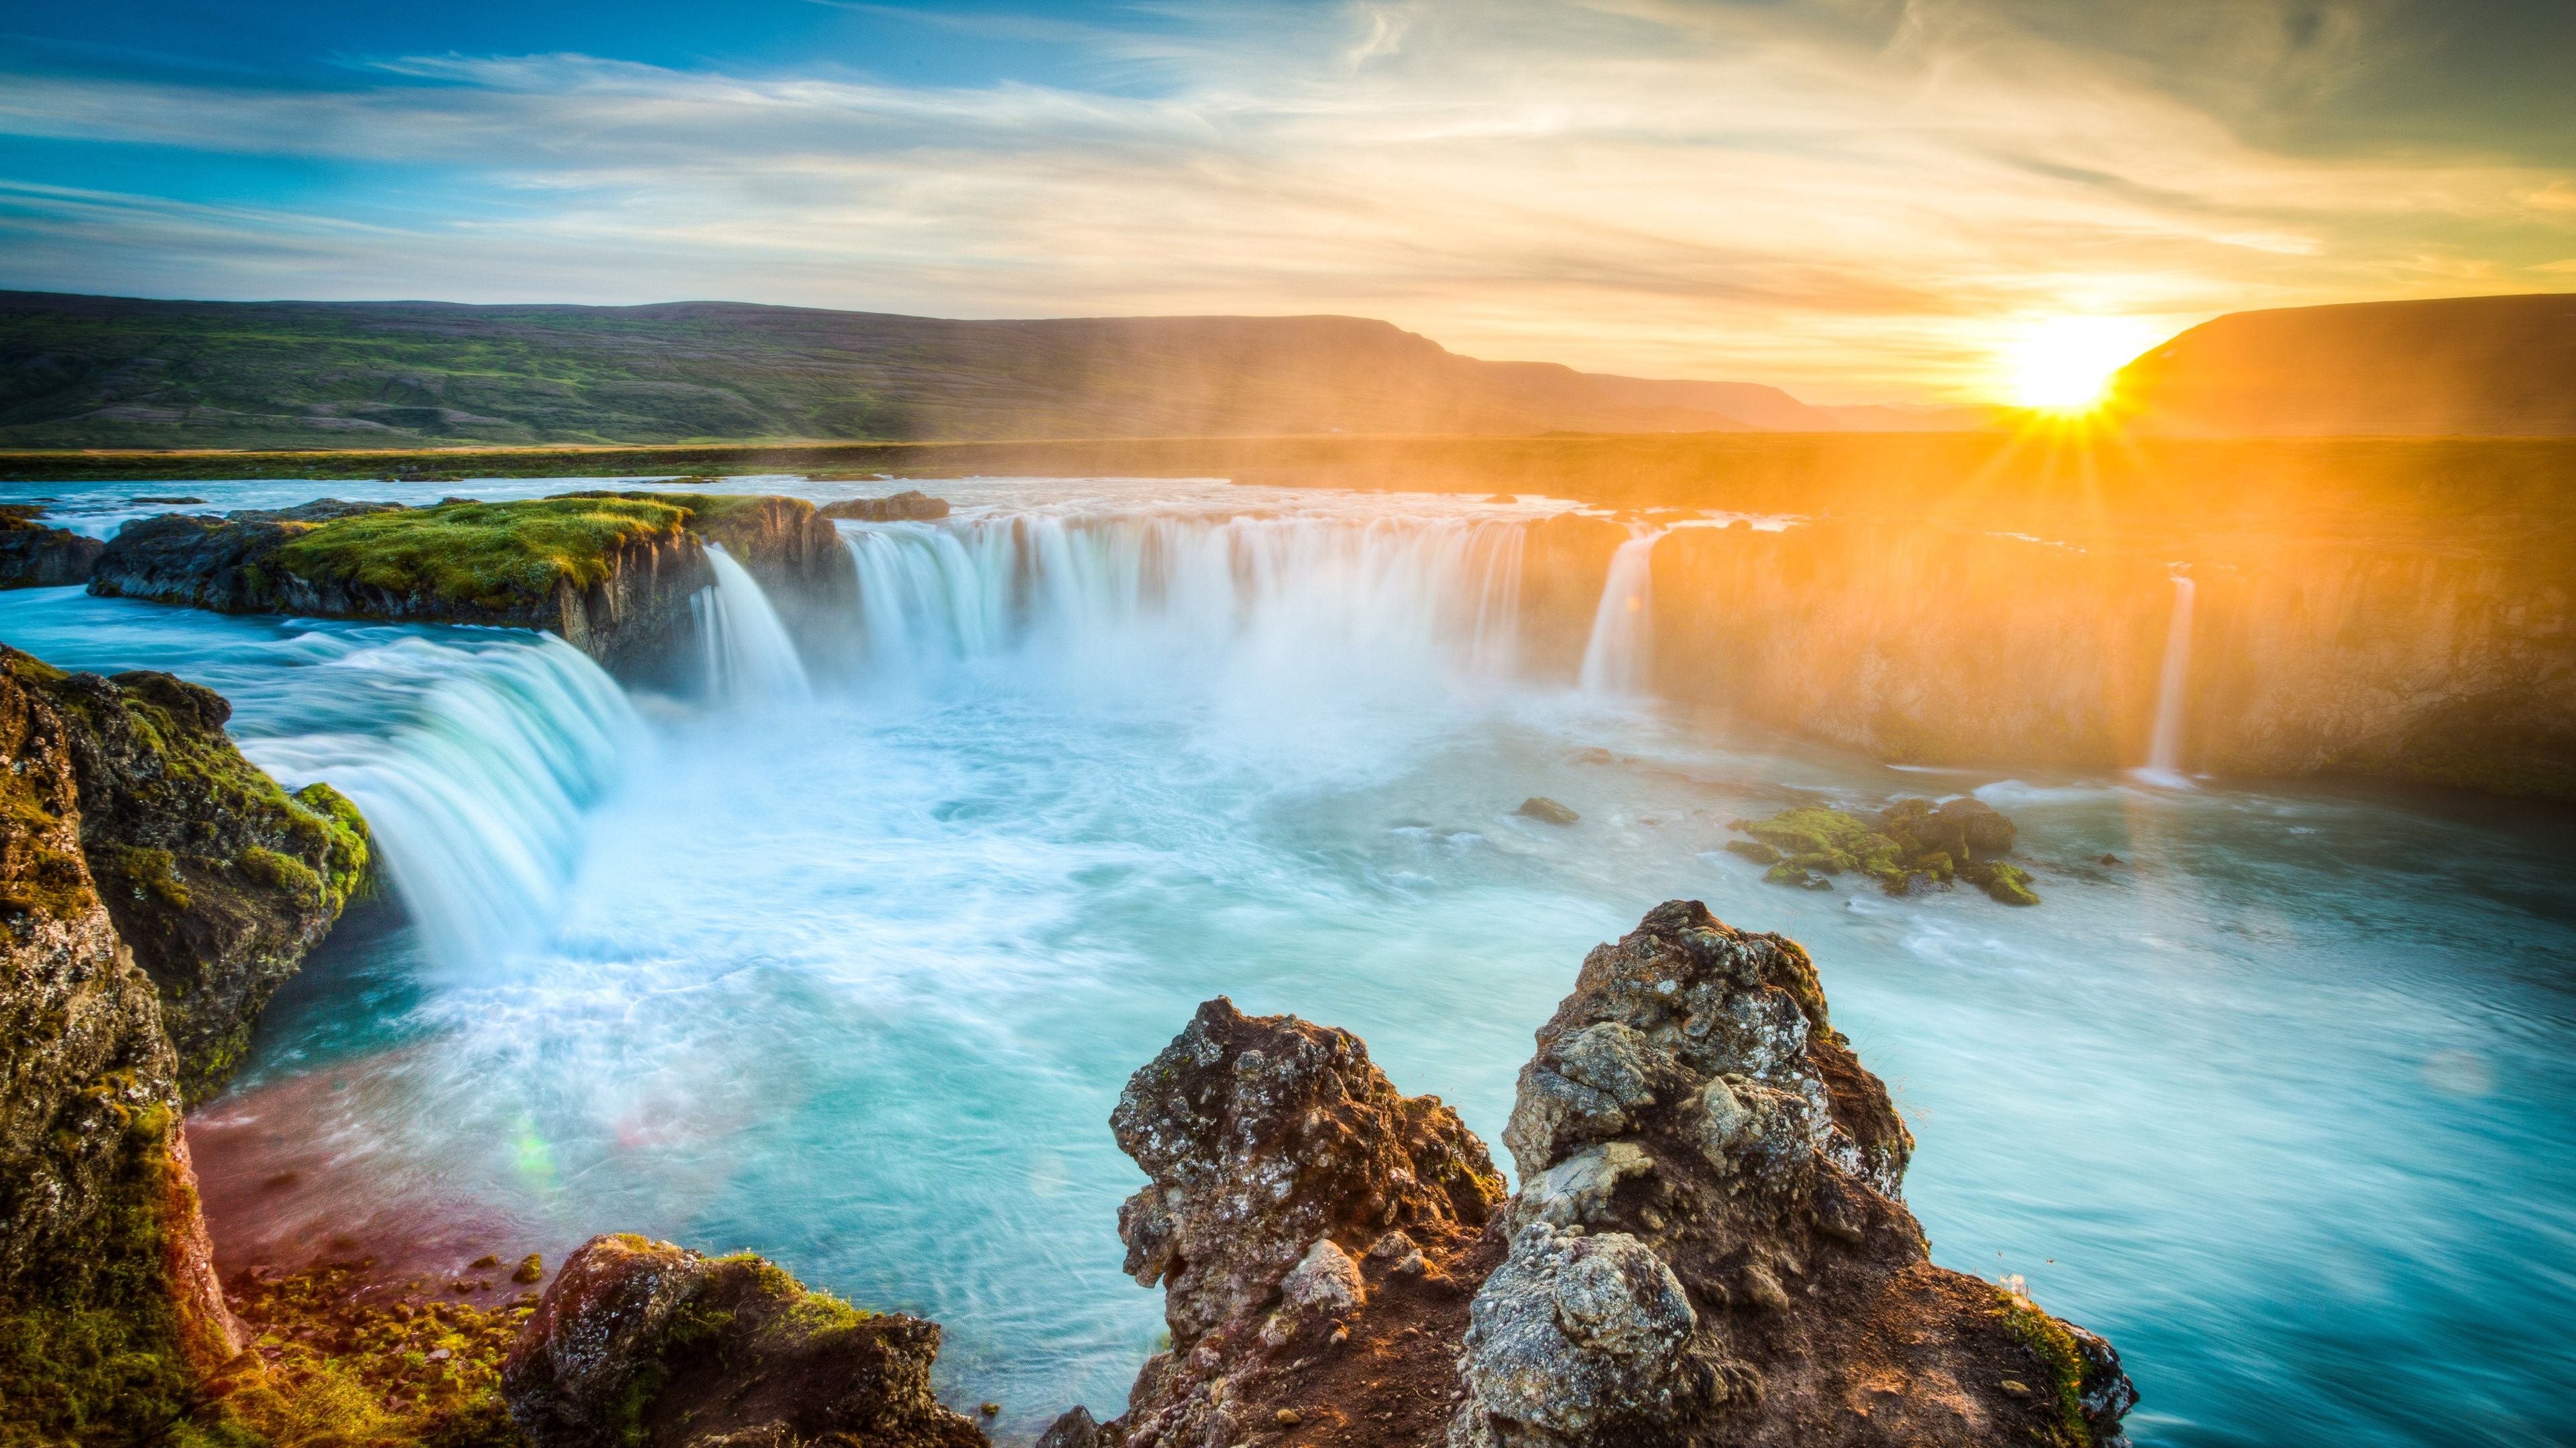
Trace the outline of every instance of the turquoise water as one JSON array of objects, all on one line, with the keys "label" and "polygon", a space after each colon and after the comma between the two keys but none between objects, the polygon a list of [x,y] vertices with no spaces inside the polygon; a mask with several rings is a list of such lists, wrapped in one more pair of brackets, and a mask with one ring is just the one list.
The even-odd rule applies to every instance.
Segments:
[{"label": "turquoise water", "polygon": [[[563,645],[505,632],[230,619],[55,590],[0,595],[0,638],[67,666],[168,668],[228,693],[246,749],[293,782],[330,777],[377,820],[414,918],[345,931],[270,1010],[252,1068],[192,1123],[220,1252],[237,1262],[403,1240],[426,1273],[620,1229],[772,1254],[815,1284],[947,1325],[941,1380],[956,1402],[996,1399],[1023,1438],[1070,1401],[1113,1410],[1159,1328],[1159,1298],[1119,1276],[1114,1206],[1140,1180],[1105,1128],[1117,1088],[1213,993],[1355,1029],[1403,1089],[1440,1093],[1495,1143],[1531,1039],[1590,947],[1673,895],[1810,946],[1840,1023],[1891,1088],[1921,1142],[1907,1189],[1943,1263],[1988,1276],[2021,1273],[2040,1302],[2113,1338],[2145,1395],[2131,1433],[2149,1445],[2575,1442],[2559,1399],[2576,1360],[2576,901],[2563,810],[2330,787],[2148,789],[2115,780],[1902,771],[1763,736],[1712,737],[1529,664],[1511,627],[1518,521],[1550,509],[1110,481],[960,483],[950,523],[847,529],[871,585],[846,637],[804,640],[809,687],[688,700],[625,697]],[[2019,820],[2044,907],[1771,888],[1722,847],[1727,819],[1818,796],[1857,804],[1972,789]],[[316,485],[198,484],[219,505],[302,501]],[[342,488],[363,496],[562,491],[555,483]],[[1567,830],[1511,814],[1532,793],[1582,812]],[[87,492],[99,526],[150,487]]]}]

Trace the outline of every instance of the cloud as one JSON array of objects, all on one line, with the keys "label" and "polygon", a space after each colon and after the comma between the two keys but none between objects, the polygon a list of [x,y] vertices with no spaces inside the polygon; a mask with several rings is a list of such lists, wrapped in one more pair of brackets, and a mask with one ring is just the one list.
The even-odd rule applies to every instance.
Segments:
[{"label": "cloud", "polygon": [[[2123,60],[2016,22],[2010,8],[1914,2],[1873,32],[1871,7],[1415,0],[1337,8],[1223,8],[1146,33],[1069,26],[1045,34],[1155,82],[1115,93],[1063,85],[901,86],[822,64],[776,73],[682,70],[578,54],[412,56],[364,61],[346,87],[316,91],[60,73],[0,77],[0,129],[24,136],[313,160],[418,176],[413,202],[370,200],[363,219],[307,209],[11,194],[0,209],[8,283],[248,296],[302,277],[307,294],[617,302],[704,296],[961,315],[1339,311],[1385,316],[1467,352],[1672,375],[1757,377],[1821,399],[1977,397],[1996,381],[1996,356],[2033,316],[2109,312],[2176,329],[2224,309],[2387,295],[2467,276],[2502,289],[2565,252],[2559,177],[2475,154],[2299,157],[2264,148]],[[2350,6],[2293,79],[2311,89],[2346,83],[2369,14]]]}]

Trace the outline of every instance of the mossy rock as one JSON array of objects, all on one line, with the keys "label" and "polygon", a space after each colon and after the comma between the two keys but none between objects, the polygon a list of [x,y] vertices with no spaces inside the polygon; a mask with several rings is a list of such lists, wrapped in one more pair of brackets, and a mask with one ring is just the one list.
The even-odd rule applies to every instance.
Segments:
[{"label": "mossy rock", "polygon": [[1863,874],[1890,895],[1904,896],[1964,877],[2001,902],[2016,905],[2040,904],[2024,870],[1983,856],[2009,848],[2018,836],[2013,822],[1980,801],[1965,797],[1937,806],[1925,799],[1901,799],[1881,814],[1875,825],[1848,812],[1818,807],[1792,809],[1763,820],[1734,820],[1729,826],[1753,837],[1727,843],[1730,851],[1769,866],[1765,881],[1808,888],[1830,888],[1824,877],[1845,873]]},{"label": "mossy rock", "polygon": [[537,609],[562,582],[583,590],[608,577],[616,554],[638,543],[676,539],[692,518],[691,503],[645,495],[584,494],[494,503],[465,502],[348,517],[312,525],[287,524],[295,534],[272,554],[268,565],[317,585],[358,585],[401,598],[433,598],[504,614]]}]

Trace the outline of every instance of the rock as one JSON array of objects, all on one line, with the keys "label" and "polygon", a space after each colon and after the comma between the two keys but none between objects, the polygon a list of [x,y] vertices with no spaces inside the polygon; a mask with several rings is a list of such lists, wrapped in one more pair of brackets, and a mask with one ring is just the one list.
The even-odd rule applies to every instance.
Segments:
[{"label": "rock", "polygon": [[2097,863],[2107,866],[2115,866],[2124,862],[2115,854],[2107,852],[2099,857]]},{"label": "rock", "polygon": [[105,547],[103,541],[64,529],[47,527],[33,520],[42,508],[35,505],[0,505],[0,589],[67,586],[87,583],[93,563]]},{"label": "rock", "polygon": [[1962,867],[1959,872],[1960,877],[1977,884],[1992,898],[2001,903],[2018,906],[2035,906],[2041,903],[2040,897],[2030,888],[2030,877],[2026,872],[2011,864],[2002,862],[1978,862]]},{"label": "rock", "polygon": [[544,1273],[542,1256],[532,1253],[523,1258],[511,1275],[511,1281],[524,1285],[534,1284],[542,1280]]},{"label": "rock", "polygon": [[866,521],[933,520],[950,516],[950,503],[916,490],[908,490],[885,497],[853,499],[826,504],[819,511],[824,518]]},{"label": "rock", "polygon": [[106,546],[89,575],[93,594],[154,599],[219,611],[470,624],[550,630],[627,677],[652,677],[695,655],[691,597],[713,581],[703,545],[720,542],[759,581],[792,630],[821,612],[844,617],[856,591],[855,565],[833,529],[806,501],[773,496],[596,491],[492,503],[456,500],[426,508],[325,499],[283,510],[242,510],[221,516],[168,513],[128,523]]},{"label": "rock", "polygon": [[348,904],[374,890],[372,847],[365,822],[345,798],[318,782],[290,795],[241,755],[224,729],[231,707],[220,695],[163,673],[65,674],[0,645],[0,659],[53,702],[66,722],[79,791],[81,847],[119,938],[159,989],[161,1025],[176,1048],[183,1099],[191,1105],[213,1094],[238,1066],[261,1008],[328,932]]},{"label": "rock", "polygon": [[661,1448],[789,1448],[857,1440],[878,1448],[963,1448],[988,1442],[980,1428],[936,1402],[928,1382],[940,1339],[939,1325],[908,1317],[865,1313],[802,1287],[777,1267],[748,1254],[716,1259],[634,1236],[595,1237],[566,1260],[505,1360],[501,1380],[512,1418],[538,1448],[624,1448],[639,1441]]},{"label": "rock", "polygon": [[1739,840],[1726,842],[1725,850],[1759,864],[1768,866],[1779,863],[1782,857],[1778,849],[1771,845],[1757,840]]},{"label": "rock", "polygon": [[[1222,998],[1204,1003],[1186,1030],[1130,1081],[1111,1120],[1119,1143],[1151,1179],[1119,1212],[1129,1271],[1142,1286],[1162,1283],[1172,1350],[1152,1357],[1137,1378],[1127,1413],[1107,1427],[1122,1448],[1233,1443],[1274,1423],[1278,1408],[1333,1401],[1343,1413],[1436,1437],[1455,1381],[1455,1345],[1465,1326],[1465,1305],[1451,1280],[1479,1280],[1500,1252],[1481,1230],[1505,1195],[1483,1145],[1437,1098],[1401,1096],[1352,1035],[1286,1016],[1247,1018]],[[1413,1254],[1425,1259],[1418,1273],[1393,1270]]]},{"label": "rock", "polygon": [[[1932,1265],[1900,1189],[1913,1142],[1884,1091],[1831,1024],[1813,964],[1793,941],[1730,929],[1692,900],[1659,905],[1630,935],[1587,956],[1575,990],[1541,1030],[1506,1135],[1525,1187],[1504,1213],[1514,1232],[1509,1259],[1477,1290],[1461,1358],[1465,1396],[1448,1434],[1451,1448],[1594,1448],[1721,1443],[1787,1448],[1914,1444],[2111,1443],[2135,1394],[2108,1345],[1995,1286]],[[2049,1384],[2025,1400],[2002,1390],[2006,1380]]]},{"label": "rock", "polygon": [[[2027,876],[2014,867],[1986,860],[2011,849],[2018,835],[2010,819],[1970,796],[1939,804],[1918,798],[1900,799],[1880,814],[1874,826],[1844,811],[1810,807],[1790,810],[1762,821],[1735,820],[1728,825],[1755,838],[1727,844],[1731,851],[1771,866],[1764,877],[1767,882],[1816,890],[1831,889],[1827,876],[1848,872],[1865,874],[1890,895],[1909,895],[1963,876],[2006,903],[2037,904],[2039,898],[2027,889]],[[2004,878],[2002,888],[1988,882]]]},{"label": "rock", "polygon": [[1524,800],[1516,809],[1514,814],[1559,826],[1570,826],[1580,821],[1580,815],[1569,807],[1546,797],[1533,796]]},{"label": "rock", "polygon": [[0,895],[0,1039],[9,1043],[0,1085],[0,1344],[0,1405],[25,1442],[158,1441],[202,1400],[205,1380],[239,1351],[234,1323],[217,1286],[179,1116],[179,1059],[162,1028],[156,990],[119,939],[83,853],[77,752],[85,725],[52,694],[64,676],[17,651],[0,649]]},{"label": "rock", "polygon": [[1489,504],[1516,504],[1518,500],[1517,496],[1509,493],[1496,493],[1489,496],[1486,500]]},{"label": "rock", "polygon": [[1103,1448],[1100,1427],[1085,1406],[1076,1406],[1059,1417],[1037,1440],[1035,1448]]}]

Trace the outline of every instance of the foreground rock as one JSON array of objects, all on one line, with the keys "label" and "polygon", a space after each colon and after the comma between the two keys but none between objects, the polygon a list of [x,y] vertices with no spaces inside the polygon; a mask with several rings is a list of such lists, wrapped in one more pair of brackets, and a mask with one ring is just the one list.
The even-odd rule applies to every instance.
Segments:
[{"label": "foreground rock", "polygon": [[0,662],[0,958],[0,1028],[8,1069],[0,1075],[0,1424],[37,1442],[156,1440],[201,1403],[207,1381],[235,1356],[239,1343],[215,1282],[178,1117],[180,1058],[162,1029],[156,987],[124,948],[84,857],[78,753],[85,725],[49,692],[62,676],[11,650]]},{"label": "foreground rock", "polygon": [[107,545],[90,574],[93,594],[153,599],[221,611],[519,627],[555,632],[614,671],[648,675],[683,653],[696,634],[689,599],[714,581],[704,548],[720,544],[752,574],[793,625],[804,610],[843,607],[855,590],[855,568],[830,525],[802,500],[764,496],[585,492],[544,499],[489,503],[459,499],[426,508],[327,499],[285,510],[244,510],[222,515],[166,514],[129,523]]},{"label": "foreground rock", "polygon": [[1247,1018],[1222,998],[1205,1003],[1178,1040],[1130,1080],[1111,1121],[1120,1144],[1152,1178],[1119,1212],[1129,1271],[1142,1286],[1162,1282],[1172,1347],[1148,1361],[1132,1390],[1128,1412],[1104,1430],[1122,1448],[1218,1448],[1294,1425],[1300,1442],[1425,1442],[1446,1421],[1456,1389],[1455,1342],[1464,1328],[1467,1293],[1500,1253],[1483,1230],[1505,1195],[1483,1145],[1438,1098],[1401,1096],[1354,1036],[1285,1016]]},{"label": "foreground rock", "polygon": [[861,521],[927,521],[948,517],[952,508],[946,500],[932,497],[918,490],[908,490],[885,497],[843,500],[825,505],[819,510],[825,518]]},{"label": "foreground rock", "polygon": [[103,541],[64,529],[48,527],[34,520],[43,509],[33,505],[0,505],[0,589],[67,586],[86,583],[95,560],[104,547]]},{"label": "foreground rock", "polygon": [[1997,1286],[1934,1265],[1900,1191],[1912,1141],[1880,1084],[1831,1025],[1812,964],[1792,941],[1727,928],[1696,901],[1660,905],[1630,935],[1587,956],[1576,990],[1541,1030],[1505,1136],[1525,1185],[1506,1214],[1510,1257],[1478,1290],[1461,1362],[1468,1392],[1451,1430],[1453,1448],[1580,1444],[1913,1445],[2113,1442],[2135,1394],[2109,1345]]},{"label": "foreground rock", "polygon": [[1586,959],[1575,991],[1540,1032],[1506,1135],[1524,1187],[1504,1205],[1480,1143],[1430,1098],[1399,1097],[1354,1038],[1288,1017],[1247,1019],[1218,999],[1123,1094],[1112,1126],[1152,1180],[1120,1214],[1138,1281],[1163,1281],[1173,1349],[1148,1361],[1125,1417],[1100,1426],[1069,1413],[1047,1440],[1067,1448],[1210,1448],[1254,1442],[1459,1448],[1838,1448],[1842,1445],[2109,1445],[2136,1396],[2109,1345],[2008,1290],[1934,1265],[1900,1191],[1912,1141],[1880,1084],[1831,1025],[1812,964],[1792,941],[1730,930],[1696,902],[1674,901]]},{"label": "foreground rock", "polygon": [[514,1420],[538,1448],[671,1448],[864,1443],[870,1448],[968,1448],[988,1441],[974,1424],[937,1404],[928,1383],[940,1338],[939,1325],[908,1317],[865,1313],[801,1287],[782,1270],[750,1255],[714,1259],[631,1235],[594,1238],[567,1261],[503,1363],[502,1386]]},{"label": "foreground rock", "polygon": [[191,1105],[213,1094],[239,1065],[260,1010],[332,928],[349,902],[373,891],[371,844],[366,825],[351,803],[321,782],[290,794],[241,755],[224,729],[231,707],[219,694],[162,673],[67,674],[0,644],[0,665],[49,702],[65,722],[78,787],[80,848],[122,945],[159,991],[159,1026],[175,1048],[182,1100]]}]

